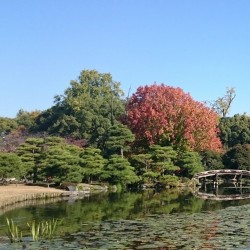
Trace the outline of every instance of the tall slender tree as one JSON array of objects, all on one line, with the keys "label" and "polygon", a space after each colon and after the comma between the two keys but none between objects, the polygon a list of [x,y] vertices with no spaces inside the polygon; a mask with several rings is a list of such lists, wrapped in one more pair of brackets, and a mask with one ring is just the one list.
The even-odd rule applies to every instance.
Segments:
[{"label": "tall slender tree", "polygon": [[231,88],[227,87],[226,94],[222,97],[220,97],[213,102],[212,105],[212,109],[216,111],[220,116],[224,118],[229,114],[232,103],[236,96],[236,93],[235,88]]}]

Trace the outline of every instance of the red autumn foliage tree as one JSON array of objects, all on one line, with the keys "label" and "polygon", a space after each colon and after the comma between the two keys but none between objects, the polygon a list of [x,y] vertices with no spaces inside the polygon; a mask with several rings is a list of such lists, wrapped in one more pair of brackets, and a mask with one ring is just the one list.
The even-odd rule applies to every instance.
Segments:
[{"label": "red autumn foliage tree", "polygon": [[148,145],[155,144],[164,145],[171,144],[178,148],[182,147],[196,151],[212,150],[217,151],[221,149],[221,143],[218,137],[218,131],[217,127],[218,123],[218,115],[204,104],[200,102],[194,101],[190,95],[183,92],[182,88],[176,88],[164,85],[164,84],[159,85],[155,84],[138,88],[135,94],[132,95],[127,104],[127,110],[126,123],[135,135],[137,143],[141,142]]}]

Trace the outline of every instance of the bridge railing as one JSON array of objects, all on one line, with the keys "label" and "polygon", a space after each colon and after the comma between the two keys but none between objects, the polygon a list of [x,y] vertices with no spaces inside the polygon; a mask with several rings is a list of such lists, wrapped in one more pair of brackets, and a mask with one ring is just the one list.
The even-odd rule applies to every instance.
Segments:
[{"label": "bridge railing", "polygon": [[245,175],[250,176],[250,171],[246,170],[242,170],[228,169],[223,169],[219,170],[213,170],[205,171],[195,174],[193,178],[196,179],[202,178],[203,177],[207,177],[215,175]]}]

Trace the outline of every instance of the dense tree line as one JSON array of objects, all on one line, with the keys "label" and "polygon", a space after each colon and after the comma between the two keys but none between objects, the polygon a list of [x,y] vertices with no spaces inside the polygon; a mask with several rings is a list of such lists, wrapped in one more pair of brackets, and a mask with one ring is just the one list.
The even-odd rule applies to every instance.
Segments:
[{"label": "dense tree line", "polygon": [[[193,100],[189,94],[184,93],[182,89],[156,83],[139,88],[131,97],[125,98],[120,87],[120,83],[113,80],[111,74],[102,74],[94,70],[83,70],[78,78],[70,82],[70,86],[65,91],[63,95],[55,96],[54,105],[47,110],[28,112],[20,109],[15,119],[0,117],[0,176],[20,178],[24,176],[35,181],[53,179],[53,182],[60,183],[65,181],[78,182],[102,181],[125,186],[135,184],[146,184],[177,185],[180,179],[184,177],[190,178],[197,172],[207,169],[233,168],[240,169],[250,169],[250,118],[246,114],[230,117],[226,116],[235,94],[234,89],[228,89],[225,98],[218,99],[212,108],[203,103]],[[215,111],[222,112],[221,115]]]}]

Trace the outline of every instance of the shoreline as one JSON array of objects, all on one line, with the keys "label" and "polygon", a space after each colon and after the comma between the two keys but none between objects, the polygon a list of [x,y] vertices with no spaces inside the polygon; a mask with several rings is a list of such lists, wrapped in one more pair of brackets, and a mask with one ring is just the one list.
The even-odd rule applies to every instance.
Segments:
[{"label": "shoreline", "polygon": [[6,207],[17,203],[22,202],[29,200],[36,200],[40,199],[57,198],[64,197],[69,195],[68,191],[58,189],[51,187],[34,186],[30,186],[23,184],[9,184],[5,186],[0,186],[0,209],[4,209]]}]

